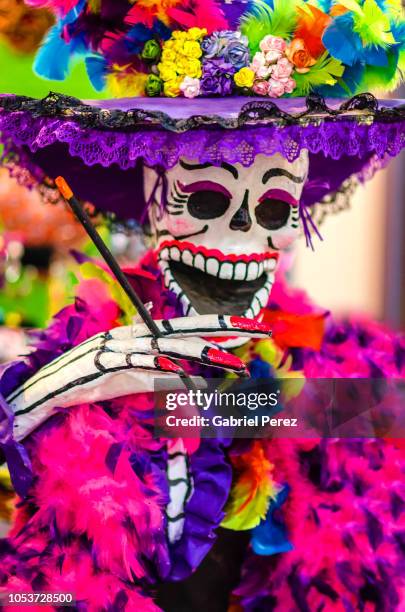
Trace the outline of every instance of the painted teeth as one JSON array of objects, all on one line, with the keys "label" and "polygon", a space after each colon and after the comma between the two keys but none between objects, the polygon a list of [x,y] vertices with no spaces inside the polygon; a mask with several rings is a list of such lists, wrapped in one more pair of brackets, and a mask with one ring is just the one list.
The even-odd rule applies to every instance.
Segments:
[{"label": "painted teeth", "polygon": [[202,254],[198,253],[197,253],[194,258],[193,267],[194,267],[204,272],[205,272],[205,261],[206,261]]},{"label": "painted teeth", "polygon": [[211,275],[214,276],[218,276],[219,267],[219,263],[216,259],[212,258],[209,258],[206,262],[206,273]]},{"label": "painted teeth", "polygon": [[265,274],[274,271],[277,262],[273,258],[262,261],[254,261],[246,262],[240,261],[236,262],[226,261],[220,261],[212,257],[206,257],[201,253],[194,254],[188,249],[181,250],[176,246],[163,248],[159,254],[159,261],[163,263],[172,261],[185,263],[184,264],[216,277],[226,280],[240,280],[253,281]]},{"label": "painted teeth", "polygon": [[246,266],[244,262],[238,262],[234,267],[234,279],[237,280],[245,280],[247,269],[246,271]]},{"label": "painted teeth", "polygon": [[219,276],[220,278],[225,279],[232,280],[233,278],[233,272],[234,266],[229,262],[223,262],[220,267]]},{"label": "painted teeth", "polygon": [[266,272],[273,271],[276,267],[277,262],[276,259],[270,258],[272,259],[268,259],[263,262],[264,269]]},{"label": "painted teeth", "polygon": [[[184,316],[193,316],[198,314],[188,298],[174,278],[168,262],[160,259],[159,263],[164,279],[164,283],[166,288],[174,292],[178,297],[182,307]],[[258,316],[260,312],[267,304],[274,280],[274,273],[267,271],[267,279],[264,285],[254,295],[250,306],[243,314],[245,317],[254,318]],[[230,346],[239,346],[238,342],[243,344],[246,340],[242,338],[232,342]],[[207,261],[207,266],[212,267],[215,260],[212,259]]]},{"label": "painted teeth", "polygon": [[191,266],[193,265],[193,256],[191,252],[187,250],[184,250],[182,254],[182,259],[181,259],[184,264]]}]

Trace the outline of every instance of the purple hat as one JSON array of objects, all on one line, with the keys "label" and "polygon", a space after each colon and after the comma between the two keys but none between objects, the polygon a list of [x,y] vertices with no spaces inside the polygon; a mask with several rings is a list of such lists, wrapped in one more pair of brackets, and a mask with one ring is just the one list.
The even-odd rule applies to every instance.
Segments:
[{"label": "purple hat", "polygon": [[27,168],[39,182],[63,174],[80,198],[92,202],[99,210],[113,212],[121,219],[141,219],[145,206],[142,187],[142,163],[170,169],[181,156],[218,165],[225,161],[249,166],[258,154],[272,155],[278,152],[292,162],[303,148],[309,150],[310,164],[309,177],[302,196],[302,205],[311,206],[329,195],[350,187],[352,178],[367,179],[405,146],[405,106],[399,101],[387,100],[382,107],[371,95],[360,95],[344,102],[336,100],[325,101],[318,97],[270,100],[255,98],[233,97],[226,100],[210,99],[179,100],[154,98],[113,100],[88,104],[51,93],[45,100],[35,100],[13,96],[0,97],[0,125],[5,157]]},{"label": "purple hat", "polygon": [[0,96],[0,130],[4,149],[3,158],[22,168],[19,175],[49,186],[57,175],[63,174],[80,198],[92,202],[99,210],[112,212],[122,219],[142,220],[145,210],[142,185],[142,163],[163,169],[172,167],[181,156],[218,165],[225,161],[249,166],[258,154],[272,155],[278,152],[292,162],[304,148],[309,152],[311,170],[302,197],[303,209],[334,199],[336,193],[346,193],[356,181],[369,178],[405,145],[405,109],[400,100],[377,101],[371,94],[361,93],[372,86],[391,89],[397,85],[405,60],[405,22],[399,5],[376,2],[372,16],[364,3],[303,2],[296,0],[260,0],[227,2],[222,5],[216,0],[113,0],[29,0],[32,6],[50,5],[58,18],[36,60],[35,71],[49,78],[64,78],[74,55],[84,59],[89,77],[95,87],[106,87],[117,99],[85,102],[52,93],[42,101],[18,96]]}]

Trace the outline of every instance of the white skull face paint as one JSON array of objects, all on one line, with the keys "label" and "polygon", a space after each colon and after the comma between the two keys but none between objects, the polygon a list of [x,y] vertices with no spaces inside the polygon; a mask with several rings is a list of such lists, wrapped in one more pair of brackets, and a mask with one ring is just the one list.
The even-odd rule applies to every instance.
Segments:
[{"label": "white skull face paint", "polygon": [[[258,155],[253,165],[246,167],[224,163],[219,167],[183,159],[166,174],[166,208],[161,208],[162,184],[156,189],[150,211],[151,226],[156,238],[156,252],[166,286],[177,294],[183,306],[184,315],[201,314],[235,314],[256,317],[267,302],[274,279],[274,272],[280,250],[287,248],[299,234],[299,202],[308,171],[308,155],[304,150],[298,159],[291,163],[278,154],[270,157]],[[150,197],[156,185],[157,175],[153,169],[144,170],[146,199]]]}]

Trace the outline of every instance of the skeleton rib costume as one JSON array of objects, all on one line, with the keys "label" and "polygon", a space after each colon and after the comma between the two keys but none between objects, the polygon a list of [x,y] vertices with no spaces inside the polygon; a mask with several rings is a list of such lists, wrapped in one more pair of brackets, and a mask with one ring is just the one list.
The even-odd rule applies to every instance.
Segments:
[{"label": "skeleton rib costume", "polygon": [[179,371],[174,359],[180,358],[188,372],[207,377],[225,372],[250,373],[251,378],[399,378],[405,375],[405,340],[376,323],[353,320],[338,322],[285,283],[280,265],[284,252],[303,231],[310,242],[314,206],[328,207],[327,200],[349,192],[354,182],[369,177],[402,149],[405,141],[403,108],[398,101],[377,102],[369,93],[346,100],[324,100],[317,92],[307,98],[197,98],[193,100],[161,98],[111,100],[91,105],[53,94],[41,101],[12,96],[1,97],[0,127],[7,158],[25,168],[20,177],[37,181],[45,192],[61,172],[81,198],[124,219],[148,220],[154,244],[142,259],[125,271],[164,335],[155,341],[139,319],[132,323],[133,313],[106,269],[93,262],[86,262],[74,302],[57,315],[50,328],[37,334],[34,353],[7,368],[1,379],[1,444],[20,498],[10,536],[1,542],[0,588],[6,591],[74,591],[78,610],[252,610],[401,610],[404,606],[404,450],[402,440],[364,439],[283,440],[171,439],[153,437],[153,376],[173,378]]}]

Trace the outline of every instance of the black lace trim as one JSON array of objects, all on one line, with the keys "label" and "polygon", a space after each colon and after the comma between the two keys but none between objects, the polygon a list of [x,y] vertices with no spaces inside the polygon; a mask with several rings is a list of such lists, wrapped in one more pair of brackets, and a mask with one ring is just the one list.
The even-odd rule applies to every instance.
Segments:
[{"label": "black lace trim", "polygon": [[338,109],[329,108],[323,97],[317,94],[310,94],[306,99],[306,110],[296,114],[290,114],[280,109],[276,103],[268,100],[248,102],[242,107],[238,117],[232,118],[225,118],[218,115],[198,115],[185,119],[176,119],[163,112],[155,111],[146,111],[136,108],[126,111],[115,109],[109,110],[95,107],[84,103],[76,98],[51,92],[44,99],[37,99],[24,96],[0,96],[0,107],[9,112],[23,111],[30,112],[33,117],[46,117],[73,120],[84,128],[108,130],[130,131],[137,128],[160,127],[178,133],[201,127],[218,127],[226,129],[235,129],[250,125],[275,123],[280,125],[315,124],[321,121],[335,121],[342,117],[346,120],[361,121],[397,122],[405,119],[405,104],[394,108],[380,107],[376,98],[370,93],[359,94],[341,104]]}]

